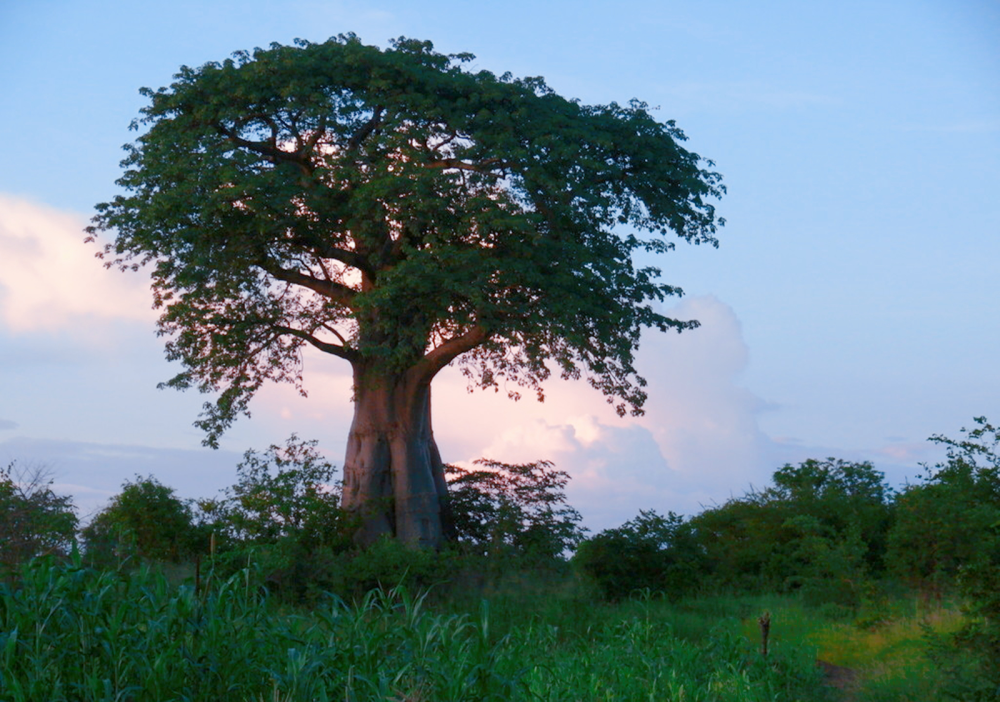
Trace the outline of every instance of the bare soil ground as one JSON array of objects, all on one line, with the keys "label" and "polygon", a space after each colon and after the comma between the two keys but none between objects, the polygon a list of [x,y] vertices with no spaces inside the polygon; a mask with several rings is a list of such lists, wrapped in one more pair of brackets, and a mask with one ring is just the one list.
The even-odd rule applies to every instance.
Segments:
[{"label": "bare soil ground", "polygon": [[832,664],[821,660],[817,660],[817,666],[822,670],[825,684],[840,691],[842,701],[847,702],[852,702],[855,698],[860,679],[860,674],[856,669]]}]

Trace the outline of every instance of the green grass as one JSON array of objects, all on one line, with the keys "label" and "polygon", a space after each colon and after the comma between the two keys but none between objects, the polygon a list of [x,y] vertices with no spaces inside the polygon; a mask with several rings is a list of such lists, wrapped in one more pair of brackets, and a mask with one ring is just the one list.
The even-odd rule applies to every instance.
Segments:
[{"label": "green grass", "polygon": [[[693,702],[742,702],[832,700],[837,696],[821,684],[816,658],[860,670],[864,684],[854,698],[860,701],[936,700],[942,682],[928,660],[927,630],[948,634],[963,621],[956,606],[921,608],[905,598],[857,618],[838,608],[812,608],[790,595],[700,597],[673,603],[650,594],[617,604],[600,603],[575,579],[564,574],[510,576],[462,597],[445,584],[417,597],[401,587],[374,591],[352,605],[331,596],[307,610],[272,601],[249,569],[220,582],[209,573],[202,593],[175,581],[176,575],[145,569],[104,572],[42,560],[27,565],[16,585],[0,585],[0,702],[75,700],[149,702],[156,700],[287,702],[394,700],[420,701],[519,700],[562,702],[568,700],[683,700]],[[758,617],[767,610],[771,617],[769,656],[761,656]]]},{"label": "green grass", "polygon": [[816,632],[812,637],[825,660],[858,669],[862,672],[864,682],[859,699],[875,701],[922,701],[941,698],[940,691],[943,682],[938,669],[928,658],[929,648],[927,633],[944,634],[954,633],[962,624],[964,617],[956,605],[942,605],[935,608],[922,611],[898,612],[888,620],[876,626],[859,627],[851,623],[833,623]]},{"label": "green grass", "polygon": [[943,635],[955,632],[964,620],[957,603],[944,603],[928,606],[911,599],[901,599],[882,607],[877,618],[861,612],[859,617],[847,616],[843,611],[805,606],[800,598],[788,595],[770,595],[758,597],[736,598],[710,598],[691,605],[700,609],[740,611],[742,636],[760,642],[757,616],[765,610],[771,613],[771,645],[787,644],[814,652],[817,659],[860,671],[861,683],[854,696],[859,702],[920,701],[943,699],[940,692],[943,682],[940,672],[929,659],[928,633]]},{"label": "green grass", "polygon": [[487,624],[456,615],[435,615],[424,611],[422,598],[410,598],[404,591],[374,592],[355,608],[336,600],[306,615],[284,613],[272,605],[245,572],[213,586],[207,594],[195,593],[190,586],[172,588],[162,575],[146,570],[108,573],[35,561],[26,571],[19,586],[0,589],[0,687],[4,701],[73,700],[331,700],[431,699],[436,700],[515,699],[518,676],[507,677],[504,644],[490,639]]},{"label": "green grass", "polygon": [[376,591],[350,607],[334,597],[309,611],[277,606],[244,571],[197,594],[190,585],[172,586],[163,575],[149,570],[103,572],[38,560],[24,570],[20,584],[0,589],[0,692],[3,702],[44,700],[144,701],[148,700],[235,701],[397,700],[446,702],[450,700],[674,700],[736,702],[824,699],[809,649],[781,643],[766,661],[740,632],[740,620],[718,608],[678,607],[652,597],[614,606],[596,605],[571,585],[533,589],[530,582],[478,602],[475,611],[451,611],[402,590]]}]

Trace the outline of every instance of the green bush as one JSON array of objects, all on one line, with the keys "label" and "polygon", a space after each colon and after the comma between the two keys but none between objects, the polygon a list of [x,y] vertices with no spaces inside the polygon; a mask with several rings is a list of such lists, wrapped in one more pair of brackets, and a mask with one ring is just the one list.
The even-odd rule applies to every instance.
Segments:
[{"label": "green bush", "polygon": [[193,501],[178,498],[173,489],[160,483],[152,476],[144,477],[136,476],[134,482],[125,481],[120,492],[81,532],[88,562],[94,565],[111,566],[132,558],[148,561],[178,562],[207,549],[208,535],[194,523]]},{"label": "green bush", "polygon": [[238,481],[218,499],[199,501],[206,528],[212,532],[215,545],[210,565],[219,576],[227,577],[253,564],[259,583],[284,600],[296,603],[314,602],[327,591],[343,592],[344,565],[354,545],[351,538],[357,527],[357,520],[340,508],[334,467],[322,458],[316,447],[317,442],[300,440],[294,433],[283,446],[272,445],[265,452],[247,451],[237,468]]},{"label": "green bush", "polygon": [[384,536],[363,549],[352,552],[349,557],[338,560],[341,566],[338,570],[336,592],[356,599],[375,589],[386,589],[402,586],[412,591],[426,590],[447,582],[459,568],[457,555],[450,550],[437,551],[415,547]]},{"label": "green bush", "polygon": [[437,588],[449,582],[462,567],[463,558],[453,550],[436,551],[413,547],[385,536],[364,548],[356,547],[349,550],[326,548],[304,548],[292,540],[274,544],[250,545],[224,550],[204,564],[205,572],[210,569],[216,579],[224,579],[246,570],[253,586],[265,589],[282,602],[297,605],[314,606],[332,594],[352,602],[358,602],[372,590],[403,586],[413,591]]},{"label": "green bush", "polygon": [[1000,431],[981,418],[977,418],[978,428],[967,432],[967,438],[961,442],[936,435],[931,440],[948,447],[947,461],[928,469],[924,482],[906,488],[898,497],[896,523],[891,533],[889,558],[895,573],[919,589],[940,596],[944,588],[955,581],[962,569],[977,562],[992,525],[1000,520]]},{"label": "green bush", "polygon": [[[818,598],[824,590],[836,598],[851,600],[862,588],[858,578],[882,575],[884,571],[888,536],[893,516],[892,493],[885,483],[883,474],[867,462],[856,463],[831,458],[824,460],[809,459],[795,466],[788,464],[774,472],[774,485],[706,510],[691,520],[712,564],[716,583],[723,586],[762,591],[808,586]],[[840,583],[820,583],[827,576],[835,577]],[[854,584],[840,579],[844,573]]]},{"label": "green bush", "polygon": [[353,522],[339,506],[339,490],[334,480],[335,468],[323,458],[316,448],[317,442],[301,440],[293,433],[283,448],[273,444],[264,453],[248,450],[237,468],[238,482],[226,491],[223,499],[202,502],[203,510],[209,515],[215,529],[232,544],[255,545],[283,543],[287,546],[291,542],[306,550],[322,548],[345,548],[349,546]]},{"label": "green bush", "polygon": [[785,525],[796,534],[791,542],[794,547],[788,560],[788,568],[793,571],[786,579],[785,588],[791,590],[800,590],[807,604],[814,605],[829,604],[855,612],[860,608],[864,594],[869,588],[864,557],[866,546],[856,526],[849,527],[844,534],[838,534],[814,517],[807,515],[799,515],[789,520]]},{"label": "green bush", "polygon": [[[898,560],[923,573],[955,575],[968,622],[953,636],[937,640],[937,663],[948,675],[950,693],[958,699],[976,702],[1000,699],[1000,428],[993,426],[983,417],[977,417],[975,430],[963,430],[967,438],[958,441],[935,435],[931,439],[948,447],[947,461],[937,466],[921,489],[912,491],[924,509],[913,520],[901,518],[894,543]],[[922,552],[915,548],[904,548],[917,530],[926,529],[927,525],[936,526]]]},{"label": "green bush", "polygon": [[5,571],[9,572],[36,556],[47,555],[66,556],[74,544],[78,520],[70,497],[56,495],[51,488],[52,481],[44,468],[20,466],[13,461],[0,469],[0,576]]},{"label": "green bush", "polygon": [[512,559],[537,565],[556,560],[579,543],[586,531],[579,526],[581,515],[566,503],[565,490],[570,476],[563,471],[553,470],[552,462],[540,461],[524,464],[509,464],[480,458],[474,463],[482,468],[475,470],[467,470],[457,466],[445,466],[449,484],[449,511],[454,533],[453,538],[470,552],[488,557],[490,561],[507,563]]},{"label": "green bush", "polygon": [[594,582],[605,600],[618,601],[640,591],[658,592],[674,598],[690,592],[700,584],[707,566],[706,558],[689,523],[670,511],[665,518],[654,511],[640,511],[639,516],[615,529],[606,530],[581,543],[573,559],[573,565]]}]

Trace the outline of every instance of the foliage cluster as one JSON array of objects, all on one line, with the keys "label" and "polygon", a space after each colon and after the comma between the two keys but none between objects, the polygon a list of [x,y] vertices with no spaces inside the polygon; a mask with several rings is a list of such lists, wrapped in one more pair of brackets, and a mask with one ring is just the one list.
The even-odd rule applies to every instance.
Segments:
[{"label": "foliage cluster", "polygon": [[947,447],[947,460],[930,471],[925,482],[908,488],[903,495],[896,537],[900,544],[908,546],[918,540],[920,549],[900,547],[898,556],[899,568],[907,575],[932,583],[936,590],[951,577],[956,580],[968,617],[967,624],[953,636],[939,641],[937,663],[950,673],[952,694],[957,698],[975,702],[1000,699],[1000,429],[978,416],[975,428],[963,431],[965,438],[956,440],[936,435],[933,440]]},{"label": "foliage cluster", "polygon": [[505,464],[495,460],[479,459],[475,463],[480,469],[470,470],[450,465],[445,468],[449,483],[449,504],[456,541],[490,560],[507,560],[512,557],[539,562],[550,561],[575,548],[583,538],[585,530],[580,527],[581,515],[566,503],[565,490],[570,476],[563,471],[553,470],[552,462],[540,461],[524,464]]},{"label": "foliage cluster", "polygon": [[238,544],[270,545],[291,542],[305,550],[342,546],[349,529],[344,513],[339,508],[339,491],[335,481],[335,468],[321,456],[314,441],[302,441],[294,433],[283,448],[273,445],[263,452],[247,451],[237,468],[238,482],[226,491],[223,499],[202,501],[200,507],[212,524],[218,527],[219,537]]},{"label": "foliage cluster", "polygon": [[204,540],[204,531],[195,524],[192,502],[179,499],[173,489],[160,483],[152,476],[144,477],[136,476],[135,481],[125,481],[119,494],[113,497],[109,505],[99,512],[81,532],[88,559],[91,563],[109,566],[131,559],[176,563],[190,558],[199,551]]},{"label": "foliage cluster", "polygon": [[802,589],[816,600],[833,601],[855,609],[860,603],[866,578],[883,574],[888,534],[891,528],[893,507],[889,488],[884,483],[884,475],[867,462],[855,463],[833,458],[822,460],[808,459],[797,466],[787,465],[774,472],[774,485],[702,512],[691,520],[709,560],[717,582],[734,587],[767,590]]},{"label": "foliage cluster", "polygon": [[608,600],[619,601],[633,595],[638,591],[660,592],[674,598],[693,592],[702,585],[708,564],[705,552],[689,522],[672,512],[664,517],[653,511],[642,510],[637,517],[617,528],[606,530],[582,543],[573,560],[575,566],[594,581],[603,597]]},{"label": "foliage cluster", "polygon": [[75,541],[78,520],[70,497],[57,495],[52,489],[52,481],[45,469],[39,466],[22,466],[13,461],[0,469],[0,576],[33,557],[45,555],[66,555]]},{"label": "foliage cluster", "polygon": [[299,351],[307,343],[387,382],[419,365],[438,367],[466,352],[465,367],[475,384],[495,388],[503,378],[537,390],[554,365],[568,378],[585,373],[622,411],[640,409],[645,395],[632,363],[640,329],[687,329],[697,324],[666,318],[651,303],[681,292],[659,280],[659,269],[636,266],[635,252],[663,253],[674,247],[667,233],[692,243],[716,245],[717,218],[713,201],[725,192],[712,163],[681,147],[686,135],[672,122],[658,122],[642,102],[590,106],[558,96],[543,80],[464,70],[472,55],[441,55],[427,42],[401,38],[384,51],[349,35],[237,53],[232,60],[182,68],[170,86],[141,92],[150,101],[132,127],[143,132],[127,149],[119,197],[99,205],[90,233],[114,232],[104,251],[109,264],[130,270],[135,262],[154,262],[154,288],[169,357],[186,365],[168,386],[222,391],[201,422],[212,444],[266,380],[301,383]]}]

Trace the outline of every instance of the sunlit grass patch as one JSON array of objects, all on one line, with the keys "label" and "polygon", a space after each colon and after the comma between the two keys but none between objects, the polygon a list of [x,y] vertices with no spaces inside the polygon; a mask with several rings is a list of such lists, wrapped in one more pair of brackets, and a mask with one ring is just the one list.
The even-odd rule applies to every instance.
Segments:
[{"label": "sunlit grass patch", "polygon": [[789,644],[813,651],[816,659],[859,671],[861,684],[855,699],[874,702],[935,699],[941,682],[940,673],[929,659],[928,633],[944,635],[956,632],[963,623],[963,616],[957,604],[949,603],[930,605],[903,598],[890,603],[877,619],[863,613],[856,619],[843,612],[805,606],[795,595],[766,595],[766,596],[708,600],[694,606],[735,609],[740,612],[740,631],[743,636],[760,644],[761,635],[757,618],[762,611],[771,612],[771,645]]},{"label": "sunlit grass patch", "polygon": [[956,632],[963,622],[963,615],[957,607],[944,607],[918,615],[897,616],[878,626],[872,627],[859,627],[851,623],[830,623],[814,633],[810,638],[818,645],[820,657],[838,665],[862,668],[885,669],[916,664],[926,658],[927,648],[925,633],[928,629],[939,634],[944,634]]}]

